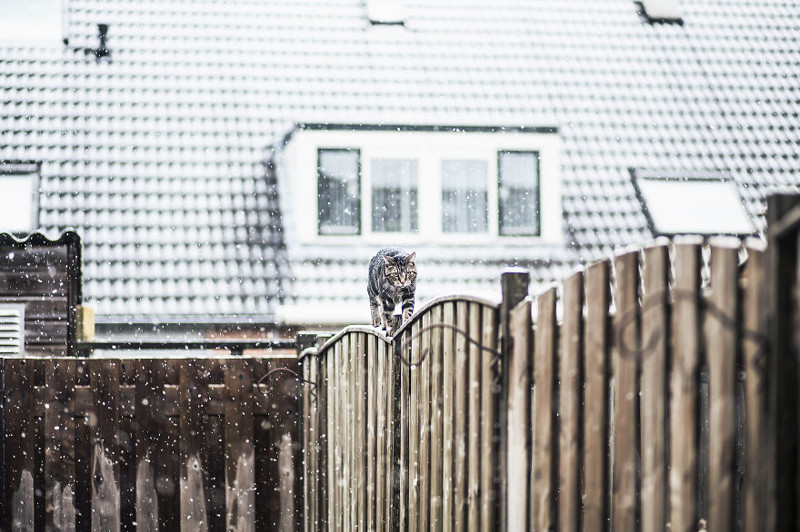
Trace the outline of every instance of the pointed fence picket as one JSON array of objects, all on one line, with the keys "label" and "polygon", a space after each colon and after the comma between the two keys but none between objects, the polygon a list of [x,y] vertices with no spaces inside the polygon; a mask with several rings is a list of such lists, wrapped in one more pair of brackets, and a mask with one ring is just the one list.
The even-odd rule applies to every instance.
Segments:
[{"label": "pointed fence picket", "polygon": [[[306,462],[306,494],[328,503],[327,523],[317,517],[306,521],[306,530],[424,531],[511,530],[629,531],[766,530],[769,476],[763,456],[768,450],[766,385],[763,367],[767,347],[764,312],[765,252],[760,244],[723,238],[704,241],[687,237],[662,242],[594,264],[533,298],[527,297],[527,274],[517,271],[505,273],[502,284],[507,299],[499,304],[469,297],[443,297],[426,303],[391,339],[372,327],[351,326],[322,342],[303,359],[317,402],[304,417],[313,428],[324,421],[319,405],[327,405],[327,445],[316,445],[319,455]],[[327,367],[327,377],[315,368]]]}]

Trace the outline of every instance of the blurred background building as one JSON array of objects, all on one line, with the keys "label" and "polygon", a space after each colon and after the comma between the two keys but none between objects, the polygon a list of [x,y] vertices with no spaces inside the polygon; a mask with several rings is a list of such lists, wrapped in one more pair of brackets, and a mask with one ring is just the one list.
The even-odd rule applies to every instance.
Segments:
[{"label": "blurred background building", "polygon": [[757,234],[762,230],[765,193],[799,188],[800,4],[791,1],[693,0],[458,1],[314,0],[171,1],[7,0],[0,3],[0,231],[56,233],[74,227],[83,242],[83,301],[95,309],[99,336],[120,337],[153,333],[183,335],[284,335],[299,327],[326,327],[368,320],[365,265],[380,247],[401,246],[418,250],[420,301],[444,293],[497,294],[501,269],[514,264],[531,270],[534,292],[579,265],[662,234]]}]

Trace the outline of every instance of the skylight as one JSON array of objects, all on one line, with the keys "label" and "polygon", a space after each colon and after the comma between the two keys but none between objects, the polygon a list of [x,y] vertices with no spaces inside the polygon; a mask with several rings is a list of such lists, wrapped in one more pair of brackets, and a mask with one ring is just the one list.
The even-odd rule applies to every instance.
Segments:
[{"label": "skylight", "polygon": [[64,37],[62,11],[62,0],[1,0],[0,5],[0,41],[18,43],[48,45],[56,45],[61,44]]},{"label": "skylight", "polygon": [[754,233],[755,229],[737,191],[733,182],[719,178],[685,178],[650,176],[637,176],[634,171],[633,181],[649,223],[654,234],[670,236],[680,234],[719,235],[745,235]]},{"label": "skylight", "polygon": [[37,228],[37,220],[38,166],[34,164],[0,164],[0,232],[30,232]]},{"label": "skylight", "polygon": [[406,13],[404,0],[366,0],[366,14],[368,19],[372,24],[379,25],[403,25],[405,22]]}]

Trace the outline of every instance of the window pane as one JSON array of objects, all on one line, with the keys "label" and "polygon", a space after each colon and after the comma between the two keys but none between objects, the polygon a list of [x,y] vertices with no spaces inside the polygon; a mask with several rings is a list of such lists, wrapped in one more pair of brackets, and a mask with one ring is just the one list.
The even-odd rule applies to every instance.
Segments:
[{"label": "window pane", "polygon": [[637,177],[636,183],[640,197],[646,207],[646,213],[656,233],[661,235],[690,234],[722,234],[745,235],[755,233],[749,214],[745,208],[733,183],[719,179],[686,178],[680,179]]},{"label": "window pane", "polygon": [[359,150],[331,149],[320,149],[318,161],[318,210],[319,234],[360,234],[360,154]]},{"label": "window pane", "polygon": [[536,235],[540,234],[539,219],[539,156],[537,152],[499,152],[499,230],[501,235]]},{"label": "window pane", "polygon": [[486,161],[442,160],[442,231],[446,233],[485,233],[488,229],[488,197],[487,174],[488,166]]},{"label": "window pane", "polygon": [[416,160],[382,159],[371,161],[372,205],[372,230],[376,232],[417,232],[418,228],[417,205],[417,176],[418,172]]}]

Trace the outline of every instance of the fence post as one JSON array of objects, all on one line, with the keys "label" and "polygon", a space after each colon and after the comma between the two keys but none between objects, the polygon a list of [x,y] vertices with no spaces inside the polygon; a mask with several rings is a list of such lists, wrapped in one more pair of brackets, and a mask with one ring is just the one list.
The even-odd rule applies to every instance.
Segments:
[{"label": "fence post", "polygon": [[787,530],[796,528],[798,496],[797,484],[798,418],[798,401],[796,385],[798,380],[796,323],[798,317],[795,309],[797,282],[798,252],[798,226],[794,225],[779,231],[778,224],[789,213],[800,204],[800,196],[780,194],[768,197],[767,219],[768,225],[768,278],[772,280],[769,292],[768,316],[770,337],[772,342],[768,366],[769,387],[768,408],[770,414],[768,451],[771,457],[768,501],[770,501],[768,530]]},{"label": "fence post", "polygon": [[498,422],[500,429],[499,462],[500,479],[499,512],[500,530],[508,530],[508,477],[507,473],[508,461],[508,432],[510,428],[508,424],[509,389],[509,377],[508,364],[513,346],[513,339],[510,334],[510,314],[513,309],[528,296],[530,275],[527,270],[520,268],[510,268],[502,273],[501,278],[502,300],[500,310],[500,337],[498,343],[502,357],[500,361],[502,383]]},{"label": "fence post", "polygon": [[[310,525],[316,521],[316,513],[315,494],[317,490],[315,485],[318,479],[316,473],[311,473],[310,468],[315,465],[317,459],[311,454],[315,452],[317,435],[315,420],[311,418],[316,416],[316,406],[311,404],[310,395],[311,390],[303,385],[302,404],[303,413],[300,417],[302,425],[301,429],[303,436],[303,455],[302,478],[303,485],[301,511],[301,518],[306,532],[316,530]],[[308,332],[299,332],[296,339],[299,368],[299,373],[304,380],[311,380],[311,360],[303,358],[305,350],[312,347],[316,344],[316,334]]]}]

